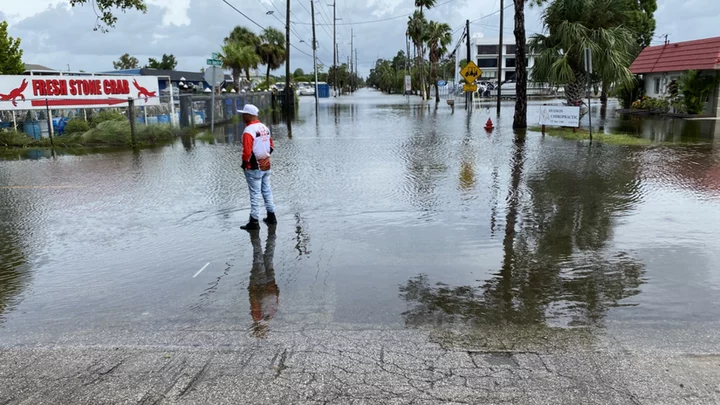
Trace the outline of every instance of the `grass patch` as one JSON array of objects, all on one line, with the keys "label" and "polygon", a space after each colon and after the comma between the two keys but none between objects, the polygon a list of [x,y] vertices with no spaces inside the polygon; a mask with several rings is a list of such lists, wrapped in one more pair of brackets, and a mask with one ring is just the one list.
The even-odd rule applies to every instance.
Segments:
[{"label": "grass patch", "polygon": [[[122,147],[133,146],[129,121],[103,121],[93,128],[84,132],[70,133],[55,136],[53,142],[55,147],[71,148],[86,147],[102,147],[107,146]],[[190,134],[194,135],[196,130],[189,128],[185,129],[173,128],[168,124],[148,125],[148,126],[137,124],[136,129],[136,146],[151,146],[168,142],[179,136]],[[11,130],[9,131],[0,131],[0,148],[13,149],[48,148],[52,146],[49,138],[34,139],[22,132]]]},{"label": "grass patch", "polygon": [[[657,144],[649,139],[637,137],[631,134],[625,133],[620,133],[608,134],[593,132],[593,141],[598,142],[615,145],[638,146],[645,146]],[[589,141],[589,133],[588,129],[580,128],[574,131],[570,128],[546,127],[545,132],[548,135],[561,138],[566,140],[583,141]],[[528,128],[529,131],[538,132],[542,132],[542,126],[533,126]]]},{"label": "grass patch", "polygon": [[209,132],[204,132],[196,136],[196,139],[202,141],[210,143],[214,143],[215,142],[215,138],[213,134]]}]

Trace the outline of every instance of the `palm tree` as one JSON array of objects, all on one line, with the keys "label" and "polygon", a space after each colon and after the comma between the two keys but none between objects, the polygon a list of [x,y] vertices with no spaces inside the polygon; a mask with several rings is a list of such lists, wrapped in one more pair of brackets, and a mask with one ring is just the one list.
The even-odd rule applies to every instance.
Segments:
[{"label": "palm tree", "polygon": [[572,105],[580,105],[587,80],[587,75],[584,68],[584,48],[591,48],[594,71],[594,77],[602,84],[602,106],[606,106],[609,87],[614,83],[627,84],[636,80],[629,70],[637,44],[631,31],[623,25],[628,15],[628,3],[624,0],[555,0],[543,11],[543,21],[547,34],[536,34],[531,38],[530,47],[537,55],[532,80],[553,85],[563,85],[568,103]]},{"label": "palm tree", "polygon": [[447,47],[452,41],[452,29],[447,23],[439,23],[434,21],[430,21],[427,26],[426,39],[429,49],[429,56],[431,64],[432,73],[432,78],[434,83],[436,95],[436,104],[440,102],[439,91],[439,87],[437,81],[437,65],[439,61],[447,51]]},{"label": "palm tree", "polygon": [[266,83],[269,84],[270,71],[280,68],[286,60],[285,37],[283,33],[276,29],[271,27],[265,29],[260,37],[261,43],[257,48],[257,52],[263,64],[267,66]]},{"label": "palm tree", "polygon": [[424,34],[427,23],[420,11],[415,11],[408,21],[408,28],[407,32],[417,52],[417,64],[420,68],[421,76],[421,96],[424,101],[426,98],[426,91],[424,83],[424,71],[422,62],[424,58]]},{"label": "palm tree", "polygon": [[226,42],[222,48],[222,52],[220,56],[224,68],[232,70],[233,81],[235,90],[240,92],[240,78],[243,71],[245,71],[248,82],[250,82],[250,69],[257,69],[258,65],[261,61],[255,47],[251,45],[248,45],[232,40]]},{"label": "palm tree", "polygon": [[240,26],[236,26],[231,32],[224,40],[225,43],[231,42],[235,42],[240,43],[246,45],[250,45],[254,47],[258,47],[261,42],[260,38],[251,30],[245,27]]}]

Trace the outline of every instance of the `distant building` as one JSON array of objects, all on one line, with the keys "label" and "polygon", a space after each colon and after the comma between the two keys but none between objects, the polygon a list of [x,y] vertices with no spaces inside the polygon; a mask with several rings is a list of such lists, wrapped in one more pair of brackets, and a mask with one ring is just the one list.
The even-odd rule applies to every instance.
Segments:
[{"label": "distant building", "polygon": [[60,72],[42,65],[36,64],[27,64],[26,62],[25,67],[24,75],[58,75]]},{"label": "distant building", "polygon": [[[483,72],[482,77],[484,79],[498,80],[498,58],[499,38],[490,39],[485,38],[481,35],[477,35],[471,39],[471,53],[472,59]],[[516,61],[515,54],[516,50],[515,39],[510,37],[504,37],[500,70],[500,76],[502,81],[511,81],[515,80],[516,72]],[[528,54],[527,68],[529,77],[535,61],[533,55]]]},{"label": "distant building", "polygon": [[[668,96],[673,81],[677,82],[684,72],[694,70],[704,73],[716,74],[720,69],[720,37],[711,38],[653,46],[645,48],[631,65],[630,70],[633,74],[642,75],[645,82],[645,94],[651,97],[659,97]],[[715,117],[720,117],[720,85],[711,96],[705,111]]]}]

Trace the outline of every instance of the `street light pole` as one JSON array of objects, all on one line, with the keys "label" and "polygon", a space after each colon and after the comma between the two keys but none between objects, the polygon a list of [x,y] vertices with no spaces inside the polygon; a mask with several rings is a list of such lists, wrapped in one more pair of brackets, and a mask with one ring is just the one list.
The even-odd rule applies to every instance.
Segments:
[{"label": "street light pole", "polygon": [[290,115],[290,104],[291,100],[290,93],[290,27],[290,14],[291,10],[290,5],[290,0],[286,0],[286,68],[285,91],[285,102],[286,112]]}]

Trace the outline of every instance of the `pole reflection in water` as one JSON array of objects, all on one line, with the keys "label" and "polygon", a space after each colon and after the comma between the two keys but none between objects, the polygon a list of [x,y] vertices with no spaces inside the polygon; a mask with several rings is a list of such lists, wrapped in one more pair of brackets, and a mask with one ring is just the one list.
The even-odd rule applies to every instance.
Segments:
[{"label": "pole reflection in water", "polygon": [[259,230],[250,232],[250,238],[253,249],[253,261],[248,289],[250,304],[250,312],[253,322],[251,330],[254,336],[258,338],[266,338],[269,328],[268,323],[276,315],[279,305],[279,289],[276,283],[274,266],[273,262],[276,242],[276,226],[272,225],[268,228],[268,234],[264,254],[262,247],[262,243]]},{"label": "pole reflection in water", "polygon": [[469,325],[498,324],[537,325],[555,327],[602,326],[610,308],[634,304],[622,301],[638,294],[644,281],[645,266],[626,252],[609,249],[616,217],[634,208],[637,202],[637,162],[610,159],[606,156],[594,156],[586,150],[564,160],[547,157],[542,171],[524,173],[525,149],[524,135],[518,135],[511,155],[510,182],[506,201],[505,230],[502,243],[503,257],[499,271],[479,285],[452,286],[432,279],[433,275],[419,274],[400,287],[401,295],[411,306],[403,315],[406,326],[465,324]]}]

